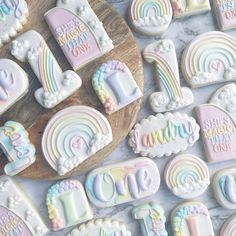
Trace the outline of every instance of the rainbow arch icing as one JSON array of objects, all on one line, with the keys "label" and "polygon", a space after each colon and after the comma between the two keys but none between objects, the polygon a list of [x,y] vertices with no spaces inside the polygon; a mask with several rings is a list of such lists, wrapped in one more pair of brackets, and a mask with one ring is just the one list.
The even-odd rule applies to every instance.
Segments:
[{"label": "rainbow arch icing", "polygon": [[171,21],[172,17],[172,8],[170,2],[167,0],[133,0],[132,5],[131,3],[130,15],[133,23],[135,27],[153,26],[157,27],[158,26],[163,26],[168,27]]},{"label": "rainbow arch icing", "polygon": [[210,84],[231,81],[236,80],[236,42],[234,38],[224,33],[215,31],[211,31],[203,34],[194,39],[184,51],[181,64],[183,73],[186,80],[190,85],[192,87],[202,87]]},{"label": "rainbow arch icing", "polygon": [[42,148],[45,158],[53,169],[57,171],[59,175],[64,175],[101,149],[108,145],[112,140],[112,131],[109,123],[105,117],[99,112],[91,107],[83,106],[72,106],[57,113],[49,122],[44,132],[42,142]]}]

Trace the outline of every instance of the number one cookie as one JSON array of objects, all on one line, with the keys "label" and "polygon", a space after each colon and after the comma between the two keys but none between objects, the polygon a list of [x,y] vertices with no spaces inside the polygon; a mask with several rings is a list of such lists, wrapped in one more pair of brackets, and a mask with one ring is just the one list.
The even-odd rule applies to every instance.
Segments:
[{"label": "number one cookie", "polygon": [[49,109],[54,107],[61,102],[78,90],[81,86],[82,82],[79,76],[73,71],[69,71],[63,72],[59,66],[55,58],[45,42],[41,35],[35,31],[31,30],[23,34],[16,39],[12,44],[10,49],[13,56],[15,56],[18,60],[23,62],[28,61],[41,83],[43,87],[36,90],[35,95],[36,100],[44,107]]},{"label": "number one cookie", "polygon": [[154,63],[157,76],[157,80],[161,91],[154,93],[150,96],[150,103],[152,108],[154,112],[162,112],[169,111],[181,108],[189,105],[193,103],[194,99],[192,92],[189,88],[183,87],[183,89],[180,85],[178,64],[175,49],[173,42],[169,40],[162,40],[151,44],[146,47],[143,52],[143,56],[148,63]]}]

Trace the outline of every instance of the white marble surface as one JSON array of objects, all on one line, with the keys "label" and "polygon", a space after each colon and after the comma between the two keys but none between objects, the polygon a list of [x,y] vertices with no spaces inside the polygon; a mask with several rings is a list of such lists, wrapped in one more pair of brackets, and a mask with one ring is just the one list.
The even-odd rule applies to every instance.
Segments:
[{"label": "white marble surface", "polygon": [[[162,178],[161,187],[157,194],[144,200],[111,208],[103,209],[101,210],[93,207],[95,217],[112,217],[126,222],[132,232],[132,235],[141,236],[138,223],[133,220],[130,213],[134,205],[146,202],[150,200],[155,200],[161,204],[165,209],[168,221],[167,224],[169,235],[172,235],[169,220],[169,214],[172,208],[173,208],[183,200],[176,197],[167,189]],[[213,12],[209,12],[209,13],[197,16],[190,17],[182,20],[177,20],[172,22],[168,31],[163,34],[161,38],[168,38],[173,40],[176,46],[179,59],[182,52],[190,40],[194,38],[198,34],[212,30],[217,30],[214,17]],[[47,210],[45,206],[45,196],[49,187],[53,182],[47,181],[34,181],[17,178],[17,179],[25,190],[32,198],[46,222],[50,225],[47,214]],[[234,212],[232,211],[224,209],[218,205],[214,199],[211,188],[209,188],[201,197],[197,199],[206,204],[210,211],[216,235],[217,236],[219,235],[219,229],[226,218]],[[150,65],[145,65],[145,94],[143,106],[139,116],[139,120],[153,113],[150,109],[148,102],[148,96],[155,90],[155,82],[152,77],[153,74]],[[214,91],[222,85],[217,85],[193,90],[196,102],[191,106],[181,111],[194,115],[193,108],[199,104],[206,103]],[[132,152],[125,139],[119,146],[106,160],[102,165],[124,160],[135,156]],[[108,0],[121,14],[127,17],[127,9],[131,0]],[[152,37],[142,36],[135,33],[135,36],[141,49],[146,45],[154,41],[157,37]],[[200,140],[194,147],[188,149],[185,153],[190,153],[195,154],[204,159],[204,154]],[[234,165],[236,165],[236,162],[227,162],[208,166],[212,175],[216,170]],[[165,165],[170,158],[154,159],[162,174]],[[70,229],[56,233],[52,233],[49,235],[65,235]],[[78,179],[84,182],[86,176],[79,176]],[[236,30],[228,33],[236,36]],[[181,81],[182,85],[187,85],[182,79]]]}]

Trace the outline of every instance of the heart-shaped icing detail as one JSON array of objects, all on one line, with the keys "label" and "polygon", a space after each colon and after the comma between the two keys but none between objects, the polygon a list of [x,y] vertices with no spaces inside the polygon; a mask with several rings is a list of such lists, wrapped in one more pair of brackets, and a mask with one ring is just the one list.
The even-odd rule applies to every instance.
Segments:
[{"label": "heart-shaped icing detail", "polygon": [[11,37],[17,36],[17,32],[21,30],[23,25],[26,23],[28,15],[28,9],[27,4],[25,0],[2,0],[0,3],[0,48],[4,43],[9,42]]},{"label": "heart-shaped icing detail", "polygon": [[201,87],[216,83],[226,82],[236,80],[236,42],[234,38],[227,34],[220,32],[216,31],[212,31],[200,35],[193,40],[188,46],[183,53],[181,65],[184,77],[191,87]]},{"label": "heart-shaped icing detail", "polygon": [[196,112],[199,124],[201,128],[201,133],[205,151],[207,158],[208,162],[219,162],[234,159],[236,159],[236,145],[235,147],[236,139],[236,126],[234,121],[230,115],[226,111],[219,107],[215,105],[211,104],[204,104],[196,108]]},{"label": "heart-shaped icing detail", "polygon": [[41,35],[35,31],[31,30],[23,34],[13,41],[11,45],[11,53],[19,60],[23,62],[28,61],[43,87],[36,90],[35,95],[36,100],[44,107],[49,109],[54,107],[61,102],[78,90],[81,86],[82,82],[78,74],[70,70],[63,72],[62,71],[55,58]]},{"label": "heart-shaped icing detail", "polygon": [[14,62],[8,59],[0,59],[0,114],[2,114],[24,95],[28,90],[29,83],[28,82],[28,78],[26,74],[20,66],[19,66]]}]

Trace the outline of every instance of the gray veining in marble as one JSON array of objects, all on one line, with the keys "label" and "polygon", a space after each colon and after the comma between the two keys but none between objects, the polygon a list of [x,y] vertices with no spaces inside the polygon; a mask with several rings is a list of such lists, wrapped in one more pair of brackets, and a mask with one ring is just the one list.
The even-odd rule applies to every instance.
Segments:
[{"label": "gray veining in marble", "polygon": [[[169,214],[172,208],[182,201],[182,200],[174,196],[167,188],[162,178],[161,187],[157,194],[144,200],[122,205],[117,207],[102,209],[93,208],[95,217],[107,217],[111,216],[116,219],[124,221],[128,226],[132,232],[132,235],[141,236],[138,223],[133,220],[130,213],[134,205],[146,202],[150,200],[155,200],[161,204],[165,209],[168,221],[167,224],[169,235],[172,235],[169,220]],[[174,41],[179,59],[183,50],[190,40],[201,33],[213,30],[217,30],[216,21],[212,12],[179,20],[176,20],[172,22],[169,28],[161,37],[171,39]],[[53,182],[47,181],[34,181],[17,178],[24,189],[32,198],[46,222],[50,226],[44,201],[47,190]],[[219,234],[219,229],[227,217],[231,215],[233,211],[227,210],[219,206],[214,199],[211,188],[209,188],[202,196],[197,199],[206,204],[210,211],[211,216],[216,234],[218,236]],[[154,91],[155,83],[152,77],[153,72],[150,65],[145,64],[145,89],[144,104],[139,116],[139,120],[153,113],[150,108],[148,102],[148,96]],[[194,115],[194,107],[199,104],[206,103],[209,99],[212,93],[218,88],[222,86],[221,84],[193,90],[195,97],[195,103],[189,107],[180,111]],[[135,156],[129,147],[125,139],[114,152],[101,165],[107,164],[128,159]],[[107,0],[127,19],[127,10],[131,1],[129,0]],[[134,33],[138,43],[141,49],[160,37],[150,37],[144,36]],[[205,159],[201,142],[199,140],[196,145],[183,153],[191,153]],[[228,167],[236,164],[234,161],[224,163],[208,165],[212,175],[215,171],[224,167]],[[164,167],[167,162],[170,158],[154,159],[159,168],[162,176]],[[57,233],[51,233],[52,236],[63,235],[72,229],[68,229]],[[81,176],[77,178],[83,182],[84,182],[86,176]],[[183,79],[181,79],[182,86],[188,86]],[[230,34],[236,36],[236,30],[229,32]]]}]

